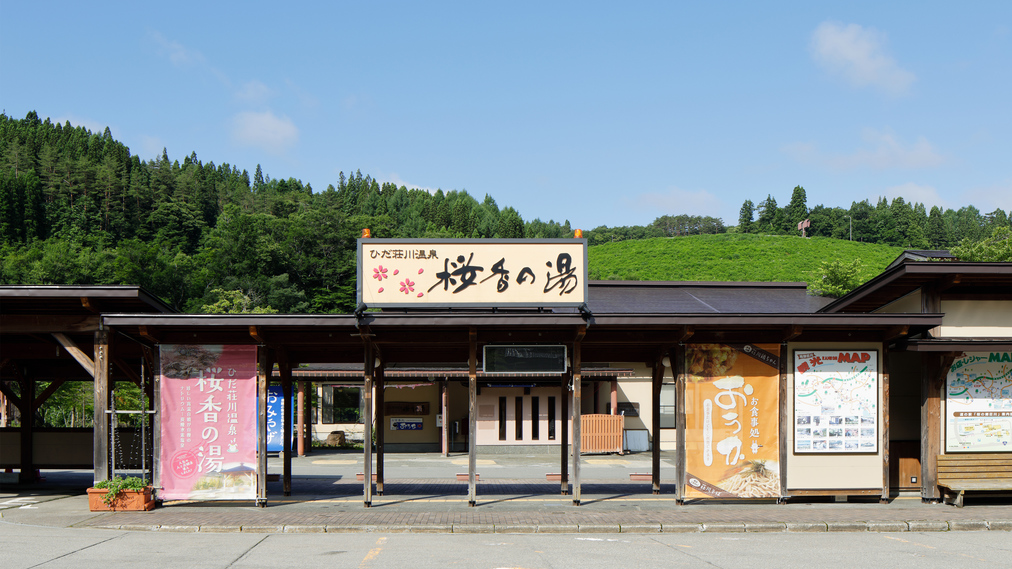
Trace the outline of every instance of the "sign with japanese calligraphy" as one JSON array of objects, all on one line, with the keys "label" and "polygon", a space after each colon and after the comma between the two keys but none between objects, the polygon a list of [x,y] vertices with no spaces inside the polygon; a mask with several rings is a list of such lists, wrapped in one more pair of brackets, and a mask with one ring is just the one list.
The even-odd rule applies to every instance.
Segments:
[{"label": "sign with japanese calligraphy", "polygon": [[954,360],[948,371],[946,385],[946,452],[1012,452],[1012,352],[973,352],[962,354]]},{"label": "sign with japanese calligraphy", "polygon": [[423,430],[423,418],[407,417],[408,418],[402,417],[400,418],[390,418],[391,430]]},{"label": "sign with japanese calligraphy", "polygon": [[794,447],[795,453],[874,453],[878,451],[878,386],[877,351],[859,350],[820,351],[816,350],[799,350],[794,353]]},{"label": "sign with japanese calligraphy", "polygon": [[399,240],[365,238],[358,241],[358,302],[369,307],[546,307],[579,306],[587,301],[587,248],[585,239],[495,240]]},{"label": "sign with japanese calligraphy", "polygon": [[[268,386],[267,401],[267,452],[279,452],[285,450],[283,443],[283,420],[286,404],[291,406],[294,411],[294,394],[286,403],[283,396],[283,387],[279,385]],[[293,449],[296,439],[295,426],[295,412],[290,417],[290,432],[292,436],[292,444],[288,447]]]},{"label": "sign with japanese calligraphy", "polygon": [[160,385],[160,484],[159,497],[165,499],[251,500],[256,498],[256,404],[256,345],[183,345],[160,345],[161,370]]},{"label": "sign with japanese calligraphy", "polygon": [[779,378],[780,344],[695,344],[686,346],[685,416],[686,480],[683,495],[688,498],[755,498],[780,496],[779,455]]}]

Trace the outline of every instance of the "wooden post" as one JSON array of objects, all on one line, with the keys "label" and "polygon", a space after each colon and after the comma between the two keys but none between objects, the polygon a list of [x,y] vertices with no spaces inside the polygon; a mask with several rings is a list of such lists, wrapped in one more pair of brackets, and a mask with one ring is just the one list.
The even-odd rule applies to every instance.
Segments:
[{"label": "wooden post", "polygon": [[296,404],[297,414],[296,418],[297,448],[298,457],[305,456],[306,442],[305,431],[306,433],[305,414],[305,381],[299,380],[297,386]]},{"label": "wooden post", "polygon": [[652,436],[653,440],[652,449],[652,472],[651,476],[652,486],[652,493],[658,496],[661,492],[660,487],[660,446],[661,439],[660,435],[661,431],[660,424],[660,403],[661,389],[665,367],[660,357],[654,363],[652,378],[652,387],[651,410],[652,414],[651,423]]},{"label": "wooden post", "polygon": [[103,329],[95,332],[94,341],[94,447],[93,455],[94,471],[94,481],[97,482],[109,479],[109,429],[110,419],[107,412],[109,403],[109,336],[108,331]]},{"label": "wooden post", "polygon": [[574,344],[572,364],[573,384],[573,450],[572,455],[574,484],[573,489],[573,504],[579,507],[581,500],[581,485],[580,474],[581,450],[582,375],[581,370],[581,341],[577,340]]},{"label": "wooden post", "polygon": [[441,408],[440,412],[442,417],[441,438],[441,456],[447,457],[449,451],[448,447],[449,445],[448,426],[449,422],[448,417],[448,400],[447,396],[448,388],[448,382],[445,378],[440,383],[440,394]]},{"label": "wooden post", "polygon": [[310,394],[316,393],[316,387],[312,381],[303,381],[304,388],[307,389],[310,395],[305,398],[305,406],[309,411],[309,424],[307,425],[303,435],[304,439],[304,447],[307,454],[312,454],[313,429],[314,425],[312,423],[312,395]]},{"label": "wooden post", "polygon": [[[36,407],[35,403],[35,386],[34,379],[27,368],[18,368],[17,373],[20,379],[21,403],[19,407],[20,417],[20,463],[19,482],[23,484],[30,484],[35,482],[34,448],[34,423]],[[13,364],[17,368],[17,363]]]},{"label": "wooden post", "polygon": [[618,415],[617,406],[618,399],[617,396],[617,380],[612,380],[610,383],[610,415]]},{"label": "wooden post", "polygon": [[471,508],[476,505],[476,493],[477,415],[477,329],[470,326],[469,333],[469,422],[468,442],[469,448],[468,471],[468,504]]},{"label": "wooden post", "polygon": [[560,446],[561,452],[561,474],[560,478],[561,488],[561,495],[569,495],[569,489],[568,471],[569,451],[569,410],[568,406],[569,402],[569,385],[573,377],[571,368],[567,373],[563,374],[561,382],[560,412],[561,428]]},{"label": "wooden post", "polygon": [[685,369],[684,344],[679,344],[673,355],[674,374],[676,385],[676,503],[680,505],[684,503],[684,489],[686,465],[686,436],[685,431],[686,427],[685,410]]},{"label": "wooden post", "polygon": [[291,495],[292,456],[292,407],[291,403],[292,397],[292,380],[291,365],[286,351],[282,350],[279,354],[279,371],[282,387],[282,420],[283,424],[282,433],[283,465],[283,493],[286,497]]},{"label": "wooden post", "polygon": [[375,398],[376,416],[376,495],[381,496],[384,494],[384,464],[385,442],[385,432],[387,429],[387,425],[385,413],[385,385],[384,366],[381,361],[381,365],[375,369],[375,384],[376,394]]},{"label": "wooden post", "polygon": [[889,356],[888,344],[884,342],[882,346],[882,360],[880,364],[882,375],[882,393],[881,410],[883,419],[882,426],[883,476],[883,481],[882,494],[880,498],[880,503],[888,503],[890,496],[890,412],[890,376],[888,364]]},{"label": "wooden post", "polygon": [[374,413],[373,409],[374,367],[374,354],[372,342],[366,341],[364,353],[364,385],[362,394],[364,399],[364,439],[363,443],[364,461],[364,476],[363,481],[364,507],[371,507],[372,491],[372,464],[373,460],[372,443]]},{"label": "wooden post", "polygon": [[258,415],[257,438],[257,492],[256,505],[260,507],[267,507],[267,477],[268,473],[267,456],[267,398],[269,381],[273,371],[273,355],[270,349],[261,344],[258,348],[259,363],[258,368]]},{"label": "wooden post", "polygon": [[161,435],[162,431],[161,426],[162,417],[161,406],[161,388],[160,349],[157,345],[152,351],[151,363],[152,383],[152,407],[155,412],[152,424],[152,482],[156,493],[161,487]]},{"label": "wooden post", "polygon": [[779,444],[778,456],[780,485],[778,503],[786,503],[785,496],[787,496],[787,467],[786,460],[789,450],[787,446],[787,433],[792,432],[792,426],[790,409],[793,407],[787,402],[787,380],[789,366],[793,365],[793,358],[791,360],[787,342],[783,342],[780,347],[779,360],[778,403],[779,423],[778,446]]},{"label": "wooden post", "polygon": [[947,373],[955,358],[955,353],[928,353],[922,354],[921,403],[921,491],[922,501],[938,502],[941,496],[937,483],[937,458],[941,451],[941,395]]}]

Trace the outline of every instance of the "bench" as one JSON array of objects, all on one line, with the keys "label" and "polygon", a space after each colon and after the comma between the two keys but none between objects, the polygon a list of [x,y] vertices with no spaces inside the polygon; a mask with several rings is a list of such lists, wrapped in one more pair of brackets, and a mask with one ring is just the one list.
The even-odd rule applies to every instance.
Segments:
[{"label": "bench", "polygon": [[963,507],[964,494],[968,491],[1012,491],[1012,454],[990,454],[970,455],[948,454],[938,456],[937,464],[938,468],[937,485],[945,490],[945,502],[953,504],[957,507]]}]

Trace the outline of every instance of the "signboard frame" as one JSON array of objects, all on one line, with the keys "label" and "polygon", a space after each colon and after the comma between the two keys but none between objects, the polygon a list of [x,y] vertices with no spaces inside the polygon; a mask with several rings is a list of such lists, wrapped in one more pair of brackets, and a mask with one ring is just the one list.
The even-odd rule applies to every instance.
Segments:
[{"label": "signboard frame", "polygon": [[[794,379],[793,400],[793,452],[797,454],[814,455],[827,454],[831,455],[878,454],[881,443],[882,425],[879,416],[881,404],[881,355],[877,349],[843,348],[837,349],[794,349],[791,353]],[[855,362],[845,361],[842,365],[869,363],[874,366],[873,370],[861,369],[854,374],[871,374],[870,381],[861,388],[873,392],[874,409],[870,416],[847,414],[820,405],[820,412],[816,414],[803,409],[799,416],[799,398],[803,396],[798,389],[800,378],[812,372],[813,358],[821,362],[835,362],[840,365],[839,357],[845,353],[849,358],[856,354],[869,354],[868,360]],[[799,439],[799,429],[808,429],[812,431],[806,438],[811,444],[808,449],[799,446],[805,438]],[[826,437],[815,437],[814,430],[826,428]],[[857,448],[846,448],[847,438],[854,438]],[[816,438],[822,438],[826,448],[816,448]],[[868,438],[872,439],[872,447],[861,447]],[[835,438],[839,439],[839,448],[831,448]],[[868,428],[873,431],[869,437],[861,436]],[[809,422],[802,425],[800,417],[809,417]],[[834,429],[840,430],[839,436],[831,435]],[[855,431],[853,437],[846,436],[851,429]]]},{"label": "signboard frame", "polygon": [[[511,375],[527,373],[556,373],[560,374],[565,373],[568,369],[568,347],[564,344],[488,344],[483,346],[482,370],[485,375]],[[561,349],[561,361],[562,365],[561,369],[515,369],[501,370],[489,369],[489,362],[496,359],[489,357],[489,348],[494,350],[498,348],[524,349],[533,348],[546,348]]]},{"label": "signboard frame", "polygon": [[[559,307],[578,307],[585,304],[588,298],[588,251],[587,238],[548,239],[416,239],[360,238],[357,245],[357,273],[356,298],[358,306],[382,308],[487,308],[509,307],[524,308]],[[367,248],[379,245],[393,248],[390,256],[377,256],[377,263],[409,262],[413,253],[437,247],[447,248],[467,246],[494,246],[499,256],[503,250],[524,251],[525,255],[534,251],[538,246],[548,249],[551,245],[581,248],[579,254],[571,256],[574,264],[579,263],[575,270],[577,281],[571,296],[546,292],[537,300],[513,300],[506,296],[490,301],[471,302],[463,301],[457,302],[418,300],[428,289],[431,275],[427,274],[425,286],[410,290],[415,296],[390,294],[391,301],[377,301],[372,298],[367,299],[364,284],[376,275],[369,274],[370,266],[365,263]],[[542,264],[511,268],[507,286],[517,286],[517,279],[523,269],[531,269],[536,287],[541,287],[546,263],[542,260]],[[391,273],[379,274],[381,279],[391,279],[391,287],[397,288],[399,278],[416,278],[420,271],[412,266],[411,270],[393,277]],[[486,259],[480,262],[489,264],[479,280],[489,278],[493,262]],[[449,254],[456,255],[463,251],[454,250]],[[495,288],[496,284],[490,282],[485,285]],[[557,257],[552,256],[548,261],[555,262]]]},{"label": "signboard frame", "polygon": [[[999,385],[999,394],[1003,394],[1006,389],[1010,391],[1007,408],[1002,397],[1000,409],[977,409],[965,411],[963,413],[975,413],[979,419],[1007,419],[1007,428],[1012,429],[1012,353],[999,351],[995,352],[963,352],[955,359],[947,372],[943,388],[943,398],[945,402],[944,432],[945,453],[987,454],[1012,452],[1012,435],[1003,447],[975,449],[955,442],[957,435],[954,431],[957,427],[958,417],[951,386],[960,379],[960,371],[979,364],[989,368],[988,364],[996,363],[999,367],[1004,363],[1005,377],[1009,377],[1007,385],[1003,388]],[[997,361],[986,361],[992,359],[992,355],[1005,354],[997,356]],[[994,372],[991,372],[990,380],[994,378]],[[964,392],[958,392],[957,396]]]}]

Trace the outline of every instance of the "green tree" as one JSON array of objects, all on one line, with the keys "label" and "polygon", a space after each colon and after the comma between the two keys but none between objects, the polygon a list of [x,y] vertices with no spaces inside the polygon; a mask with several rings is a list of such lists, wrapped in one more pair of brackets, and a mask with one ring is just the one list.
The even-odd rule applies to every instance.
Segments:
[{"label": "green tree", "polygon": [[755,206],[751,200],[746,199],[742,205],[739,214],[738,225],[737,229],[738,233],[753,233],[753,218],[755,210]]},{"label": "green tree", "polygon": [[1012,262],[1012,230],[1007,226],[996,226],[988,237],[977,241],[967,239],[951,249],[952,254],[963,261],[974,262]]},{"label": "green tree", "polygon": [[847,294],[860,284],[860,273],[862,266],[860,258],[850,262],[845,262],[840,260],[822,261],[819,268],[812,275],[812,282],[808,284],[808,289],[811,294],[835,298],[839,298]]}]

